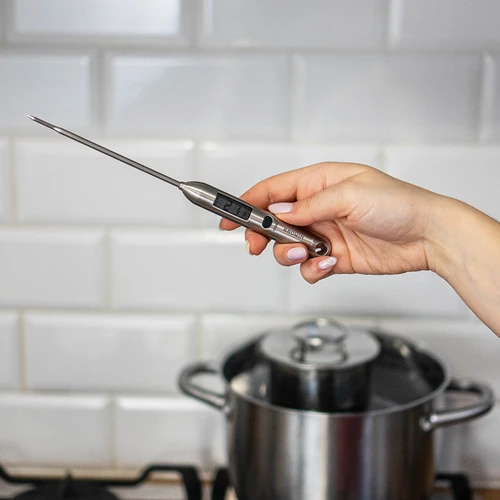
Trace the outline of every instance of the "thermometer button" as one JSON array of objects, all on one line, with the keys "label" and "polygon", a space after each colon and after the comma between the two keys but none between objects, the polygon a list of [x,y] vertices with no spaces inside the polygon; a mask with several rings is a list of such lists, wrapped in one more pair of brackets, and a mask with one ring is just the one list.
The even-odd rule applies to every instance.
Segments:
[{"label": "thermometer button", "polygon": [[261,223],[263,228],[267,229],[271,227],[273,223],[273,218],[270,216],[265,216]]}]

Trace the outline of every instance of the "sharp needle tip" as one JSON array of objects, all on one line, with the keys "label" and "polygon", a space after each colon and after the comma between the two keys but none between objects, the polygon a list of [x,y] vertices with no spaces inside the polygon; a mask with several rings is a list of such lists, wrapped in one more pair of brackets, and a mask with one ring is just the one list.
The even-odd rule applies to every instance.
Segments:
[{"label": "sharp needle tip", "polygon": [[34,121],[36,121],[34,116],[28,114],[27,117]]}]

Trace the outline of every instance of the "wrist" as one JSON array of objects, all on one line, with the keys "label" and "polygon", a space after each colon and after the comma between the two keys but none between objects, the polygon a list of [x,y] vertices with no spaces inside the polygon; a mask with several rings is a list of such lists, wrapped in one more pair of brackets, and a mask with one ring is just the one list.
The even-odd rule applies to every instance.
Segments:
[{"label": "wrist", "polygon": [[456,266],[460,266],[461,258],[459,254],[461,246],[460,243],[460,232],[462,228],[468,224],[467,220],[475,210],[466,204],[455,199],[435,194],[426,212],[426,220],[424,240],[424,246],[429,269],[443,278],[447,280]]}]

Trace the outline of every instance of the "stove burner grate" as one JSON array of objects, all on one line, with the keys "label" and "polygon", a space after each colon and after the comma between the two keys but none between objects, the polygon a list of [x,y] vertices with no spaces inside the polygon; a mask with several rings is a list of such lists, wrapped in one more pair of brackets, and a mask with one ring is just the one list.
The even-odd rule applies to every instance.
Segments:
[{"label": "stove burner grate", "polygon": [[65,479],[58,481],[49,482],[36,487],[13,498],[19,500],[118,500],[118,498],[98,484],[94,484],[83,481],[74,480],[71,475],[67,475]]}]

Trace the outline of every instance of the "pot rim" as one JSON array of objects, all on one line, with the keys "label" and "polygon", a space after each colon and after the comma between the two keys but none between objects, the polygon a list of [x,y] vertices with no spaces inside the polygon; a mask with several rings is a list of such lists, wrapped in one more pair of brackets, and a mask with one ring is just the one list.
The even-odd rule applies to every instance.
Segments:
[{"label": "pot rim", "polygon": [[257,335],[238,344],[230,349],[226,349],[222,355],[217,358],[217,365],[220,376],[224,384],[226,390],[226,394],[231,393],[234,397],[246,400],[249,403],[266,408],[272,411],[279,411],[293,414],[314,415],[325,417],[346,418],[363,418],[369,416],[381,416],[409,410],[422,405],[432,400],[445,391],[451,380],[451,376],[448,364],[441,356],[434,351],[423,341],[414,341],[400,335],[394,335],[375,328],[367,328],[375,336],[382,336],[400,340],[411,346],[414,349],[432,358],[443,369],[443,380],[436,389],[425,396],[417,399],[409,403],[398,405],[393,407],[374,410],[366,410],[354,412],[323,412],[315,410],[304,410],[278,406],[243,393],[238,392],[233,389],[230,382],[224,375],[224,369],[230,357],[238,351],[257,343],[259,339],[264,337],[270,332],[268,331]]}]

